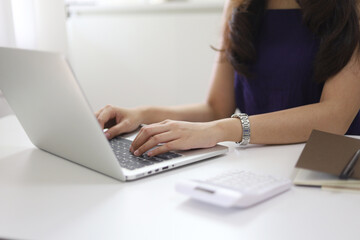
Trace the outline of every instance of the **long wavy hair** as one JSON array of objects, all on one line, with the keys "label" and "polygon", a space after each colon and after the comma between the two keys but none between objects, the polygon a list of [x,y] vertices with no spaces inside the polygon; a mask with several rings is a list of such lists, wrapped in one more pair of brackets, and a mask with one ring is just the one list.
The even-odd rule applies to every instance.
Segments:
[{"label": "long wavy hair", "polygon": [[[320,44],[314,63],[314,79],[318,82],[324,82],[328,79],[334,76],[344,68],[350,60],[355,52],[360,53],[358,46],[360,42],[360,32],[357,0],[297,0],[302,10],[304,24],[308,27],[319,40]],[[225,51],[227,59],[238,73],[250,78],[249,66],[255,62],[256,58],[256,50],[254,44],[256,38],[266,9],[266,0],[232,0],[233,11],[228,15],[228,23],[225,28],[224,35]]]}]

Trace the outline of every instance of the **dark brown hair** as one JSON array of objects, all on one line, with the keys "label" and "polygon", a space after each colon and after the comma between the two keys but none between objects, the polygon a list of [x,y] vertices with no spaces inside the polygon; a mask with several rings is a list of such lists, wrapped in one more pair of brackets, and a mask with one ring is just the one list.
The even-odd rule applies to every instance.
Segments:
[{"label": "dark brown hair", "polygon": [[[343,69],[350,60],[354,52],[358,50],[358,46],[360,42],[360,35],[357,0],[297,0],[302,10],[304,23],[318,38],[320,42],[320,46],[314,62],[314,79],[318,82],[324,82],[335,75]],[[266,9],[266,0],[233,0],[233,10],[229,17],[228,24],[225,29],[224,37],[226,57],[238,73],[248,77],[250,76],[249,65],[255,62],[256,58],[256,53],[254,41],[257,36],[261,21]]]}]

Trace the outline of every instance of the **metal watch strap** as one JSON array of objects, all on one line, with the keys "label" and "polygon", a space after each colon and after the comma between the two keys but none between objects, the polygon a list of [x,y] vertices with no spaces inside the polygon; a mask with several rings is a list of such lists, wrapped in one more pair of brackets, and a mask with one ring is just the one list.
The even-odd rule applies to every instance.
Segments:
[{"label": "metal watch strap", "polygon": [[242,127],[242,133],[243,131],[242,137],[242,141],[240,142],[236,142],[236,143],[241,145],[245,145],[249,144],[250,140],[250,122],[247,114],[243,113],[236,113],[231,116],[231,118],[237,118],[241,121]]}]

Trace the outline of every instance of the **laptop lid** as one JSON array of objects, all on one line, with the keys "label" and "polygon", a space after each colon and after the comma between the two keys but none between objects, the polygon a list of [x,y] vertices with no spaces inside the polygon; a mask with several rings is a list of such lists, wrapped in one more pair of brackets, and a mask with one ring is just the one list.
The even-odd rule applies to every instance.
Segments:
[{"label": "laptop lid", "polygon": [[106,138],[91,109],[64,56],[54,53],[8,48],[0,48],[0,88],[33,144],[43,150],[121,180],[125,180],[123,172]]}]

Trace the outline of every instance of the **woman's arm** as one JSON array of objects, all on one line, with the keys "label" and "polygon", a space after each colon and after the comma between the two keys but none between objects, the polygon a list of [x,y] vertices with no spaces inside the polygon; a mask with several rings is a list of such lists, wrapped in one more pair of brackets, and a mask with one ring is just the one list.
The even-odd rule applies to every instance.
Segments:
[{"label": "woman's arm", "polygon": [[[360,108],[360,62],[358,58],[358,53],[356,52],[351,60],[344,69],[335,76],[327,81],[324,86],[320,102],[313,104],[265,114],[250,116],[251,132],[251,143],[256,144],[285,144],[303,142],[307,140],[312,130],[316,129],[339,134],[344,134],[348,129]],[[217,142],[228,141],[241,141],[242,135],[242,126],[238,119],[227,118],[219,120],[205,123],[194,123],[170,121],[165,121],[158,124],[150,125],[142,128],[132,145],[131,150],[135,155],[140,155],[159,144],[160,143],[166,143],[148,153],[151,156],[172,150],[183,150],[188,149],[214,146]]]}]

